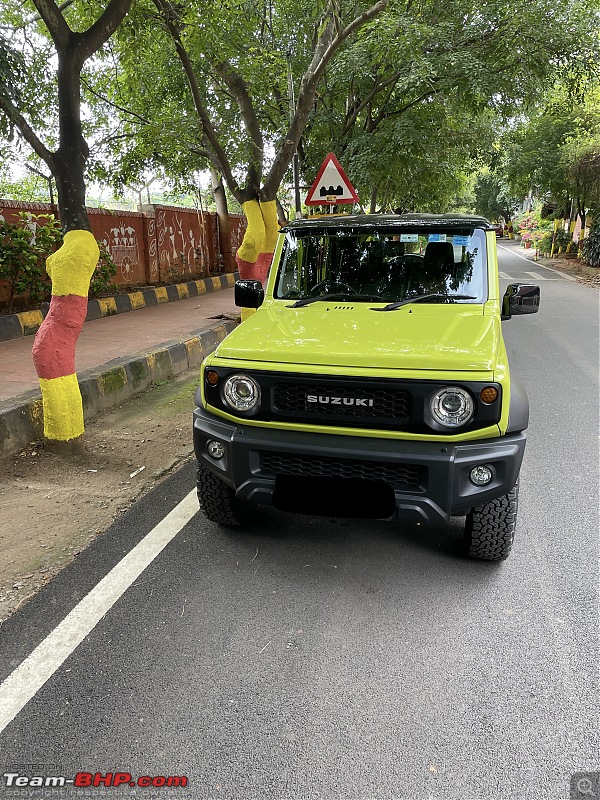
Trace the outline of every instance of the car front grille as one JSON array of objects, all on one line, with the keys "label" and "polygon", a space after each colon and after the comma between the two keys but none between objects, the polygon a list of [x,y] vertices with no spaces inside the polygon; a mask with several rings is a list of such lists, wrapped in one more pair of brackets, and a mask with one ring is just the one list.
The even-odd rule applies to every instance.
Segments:
[{"label": "car front grille", "polygon": [[260,472],[273,475],[295,475],[309,477],[324,477],[355,478],[385,482],[395,488],[421,492],[425,490],[426,476],[426,468],[416,465],[397,464],[395,463],[311,456],[275,452],[259,451]]},{"label": "car front grille", "polygon": [[[411,408],[411,395],[405,390],[368,386],[358,386],[285,382],[276,384],[273,388],[273,412],[276,417],[293,418],[319,423],[319,421],[331,424],[332,418],[354,425],[360,425],[362,421],[387,421],[395,427],[405,425],[410,420]],[[315,398],[312,403],[308,398]]]}]

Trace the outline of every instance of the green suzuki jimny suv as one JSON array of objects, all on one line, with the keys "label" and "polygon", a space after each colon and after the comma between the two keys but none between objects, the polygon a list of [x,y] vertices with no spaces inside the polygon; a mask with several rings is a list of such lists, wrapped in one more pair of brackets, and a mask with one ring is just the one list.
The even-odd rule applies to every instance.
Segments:
[{"label": "green suzuki jimny suv", "polygon": [[500,297],[495,230],[483,217],[449,215],[358,215],[318,217],[294,221],[282,228],[265,288],[257,281],[238,281],[235,288],[236,305],[258,310],[232,332],[203,363],[194,416],[194,442],[198,465],[198,498],[205,517],[222,525],[242,525],[260,504],[299,512],[420,522],[448,521],[452,516],[465,516],[466,553],[475,558],[496,562],[510,555],[517,517],[518,476],[524,452],[529,404],[524,388],[510,372],[500,321],[539,310],[539,286],[513,283]]}]

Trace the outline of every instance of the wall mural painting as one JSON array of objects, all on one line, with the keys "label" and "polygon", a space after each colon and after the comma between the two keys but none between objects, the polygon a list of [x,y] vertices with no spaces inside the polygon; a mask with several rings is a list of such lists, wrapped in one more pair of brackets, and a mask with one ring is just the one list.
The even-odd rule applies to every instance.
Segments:
[{"label": "wall mural painting", "polygon": [[212,232],[209,225],[204,224],[200,213],[184,210],[167,209],[161,208],[156,211],[156,237],[160,275],[161,280],[166,281],[177,276],[184,278],[200,277],[210,275],[210,252],[209,241]]},{"label": "wall mural painting", "polygon": [[232,245],[232,250],[234,255],[241,244],[246,227],[244,218],[232,218],[230,220],[230,225]]},{"label": "wall mural painting", "polygon": [[118,285],[131,286],[145,281],[144,244],[143,218],[140,214],[123,212],[117,214],[101,209],[87,209],[93,234],[96,238],[105,248],[118,268],[113,282]]},{"label": "wall mural painting", "polygon": [[147,226],[148,254],[149,258],[150,275],[151,281],[156,281],[158,278],[158,253],[156,235],[156,226],[154,218],[149,218]]},{"label": "wall mural painting", "polygon": [[137,236],[135,229],[128,225],[120,224],[122,225],[110,229],[109,236],[102,239],[103,243],[109,252],[113,260],[119,269],[121,275],[125,283],[131,283],[134,279],[134,266],[139,263],[139,254]]}]

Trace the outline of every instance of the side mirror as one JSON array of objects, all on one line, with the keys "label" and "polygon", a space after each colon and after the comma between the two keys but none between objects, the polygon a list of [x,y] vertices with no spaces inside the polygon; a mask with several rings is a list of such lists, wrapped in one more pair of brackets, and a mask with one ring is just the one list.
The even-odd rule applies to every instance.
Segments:
[{"label": "side mirror", "polygon": [[260,281],[256,280],[239,280],[235,282],[234,295],[235,305],[242,308],[257,308],[264,302],[264,290]]},{"label": "side mirror", "polygon": [[514,315],[518,315],[535,313],[539,310],[540,298],[540,289],[538,285],[521,283],[515,283],[508,286],[503,298],[501,319],[505,320],[510,319]]}]

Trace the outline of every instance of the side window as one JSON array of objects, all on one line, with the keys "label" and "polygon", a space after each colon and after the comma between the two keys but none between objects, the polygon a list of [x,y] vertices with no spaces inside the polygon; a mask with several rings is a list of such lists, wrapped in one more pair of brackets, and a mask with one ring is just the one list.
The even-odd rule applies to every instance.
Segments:
[{"label": "side window", "polygon": [[455,267],[452,279],[451,289],[455,292],[476,295],[478,299],[483,300],[486,286],[486,267],[484,259],[485,245],[482,231],[475,229],[470,235],[454,235],[453,240]]},{"label": "side window", "polygon": [[276,297],[292,297],[294,293],[298,290],[299,268],[298,259],[298,247],[299,243],[296,238],[287,233],[283,252],[278,283],[276,291]]}]

